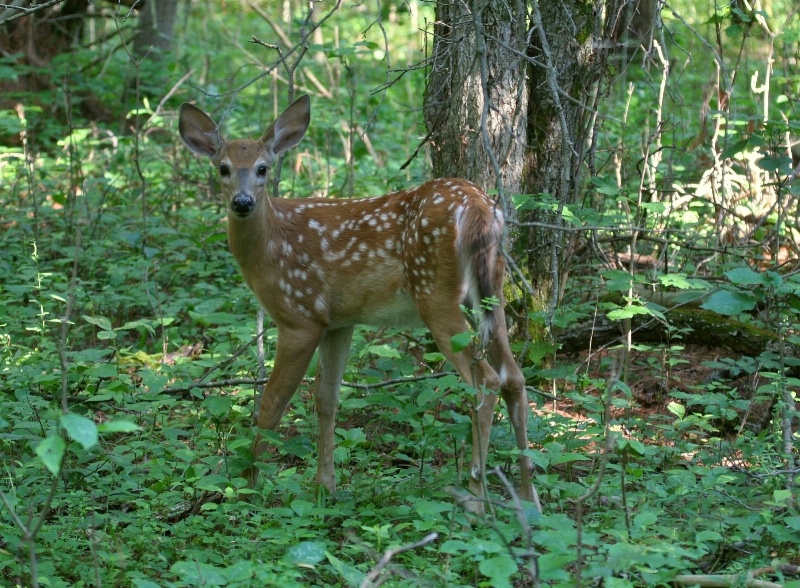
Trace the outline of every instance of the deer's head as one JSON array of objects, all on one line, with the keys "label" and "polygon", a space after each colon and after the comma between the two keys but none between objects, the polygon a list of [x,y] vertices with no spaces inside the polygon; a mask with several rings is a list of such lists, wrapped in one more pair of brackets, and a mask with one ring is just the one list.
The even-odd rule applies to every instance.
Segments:
[{"label": "deer's head", "polygon": [[310,98],[305,94],[294,102],[267,130],[259,140],[225,141],[220,135],[218,126],[205,112],[186,102],[181,107],[179,121],[179,133],[186,144],[193,152],[210,157],[217,171],[223,194],[232,213],[240,218],[247,218],[256,210],[257,206],[267,198],[267,181],[277,156],[298,144],[308,129],[310,118]]}]

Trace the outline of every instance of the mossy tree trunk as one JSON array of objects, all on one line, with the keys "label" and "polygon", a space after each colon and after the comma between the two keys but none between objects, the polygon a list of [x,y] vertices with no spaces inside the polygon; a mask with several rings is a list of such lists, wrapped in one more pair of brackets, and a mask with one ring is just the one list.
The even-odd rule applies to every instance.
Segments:
[{"label": "mossy tree trunk", "polygon": [[524,192],[535,196],[538,201],[550,199],[552,206],[525,211],[520,221],[530,223],[517,241],[517,251],[524,261],[532,285],[534,310],[553,311],[562,294],[574,242],[557,228],[563,225],[562,216],[563,206],[580,203],[581,174],[587,167],[587,156],[591,151],[591,140],[599,88],[606,72],[606,53],[611,46],[610,39],[614,20],[619,12],[616,1],[565,0],[561,2],[535,1],[531,1],[531,31],[528,51],[531,59],[528,72],[529,100]]},{"label": "mossy tree trunk", "polygon": [[468,3],[444,1],[437,2],[429,76],[424,102],[425,121],[429,131],[434,176],[455,176],[470,179],[485,189],[497,188],[506,194],[520,193],[523,184],[524,172],[524,152],[526,143],[527,89],[524,80],[527,67],[525,57],[527,26],[526,4],[521,0],[480,0]]},{"label": "mossy tree trunk", "polygon": [[567,0],[560,2],[533,0],[486,0],[469,3],[442,1],[437,3],[428,83],[425,98],[425,119],[429,134],[434,175],[466,177],[486,188],[498,187],[504,195],[520,194],[547,195],[554,201],[552,208],[525,210],[518,220],[523,223],[516,233],[515,255],[529,280],[534,309],[550,311],[556,306],[567,270],[561,262],[571,246],[560,230],[562,207],[578,201],[580,173],[587,157],[599,85],[606,71],[605,62],[622,0]]}]

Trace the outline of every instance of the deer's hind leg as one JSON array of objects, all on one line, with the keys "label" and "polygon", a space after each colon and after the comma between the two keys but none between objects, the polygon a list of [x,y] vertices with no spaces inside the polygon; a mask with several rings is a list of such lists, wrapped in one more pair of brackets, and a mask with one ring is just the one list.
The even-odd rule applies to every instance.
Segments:
[{"label": "deer's hind leg", "polygon": [[[468,488],[475,498],[465,501],[465,507],[472,512],[481,513],[485,511],[485,470],[489,441],[498,389],[500,385],[500,377],[485,359],[475,357],[471,346],[456,352],[452,350],[451,337],[467,331],[467,323],[460,307],[452,302],[449,305],[434,299],[428,304],[420,306],[420,314],[443,355],[457,370],[464,381],[476,389],[472,420],[472,453]],[[456,295],[449,300],[459,300]]]}]

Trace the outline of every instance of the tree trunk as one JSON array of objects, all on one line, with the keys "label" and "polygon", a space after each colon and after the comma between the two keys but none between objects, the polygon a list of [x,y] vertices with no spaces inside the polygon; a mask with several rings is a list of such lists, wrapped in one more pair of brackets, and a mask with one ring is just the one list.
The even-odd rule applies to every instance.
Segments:
[{"label": "tree trunk", "polygon": [[529,93],[528,110],[528,143],[524,191],[529,194],[552,198],[551,206],[526,211],[522,220],[541,224],[527,227],[527,239],[519,239],[518,248],[524,248],[524,258],[534,292],[534,310],[553,311],[560,299],[568,265],[561,262],[570,259],[571,242],[556,227],[563,225],[561,213],[565,204],[579,203],[579,173],[584,162],[592,128],[598,85],[606,73],[606,31],[613,30],[613,22],[604,27],[604,5],[608,15],[618,14],[613,1],[566,0],[562,2],[532,1],[532,28],[529,51],[532,59],[528,74]]},{"label": "tree trunk", "polygon": [[148,0],[144,5],[139,16],[138,30],[134,42],[134,54],[140,58],[148,56],[156,60],[171,50],[173,33],[177,12],[177,0]]},{"label": "tree trunk", "polygon": [[[552,207],[527,209],[520,220],[532,223],[517,234],[515,249],[519,265],[527,270],[534,310],[553,311],[566,270],[561,262],[569,243],[560,232],[562,206],[576,202],[579,189],[578,174],[584,162],[593,119],[598,84],[605,74],[605,55],[622,0],[567,0],[563,2],[485,0],[481,2],[463,3],[441,0],[437,4],[424,114],[429,133],[434,175],[467,177],[485,188],[497,185],[503,194],[548,194],[553,200]],[[519,325],[527,333],[526,311]]]},{"label": "tree trunk", "polygon": [[470,3],[443,1],[437,2],[430,73],[424,99],[424,116],[429,133],[434,176],[455,176],[470,179],[485,189],[496,187],[506,193],[519,193],[523,183],[524,150],[526,139],[527,90],[524,83],[526,64],[524,56],[527,27],[525,5],[522,0],[481,0]]}]

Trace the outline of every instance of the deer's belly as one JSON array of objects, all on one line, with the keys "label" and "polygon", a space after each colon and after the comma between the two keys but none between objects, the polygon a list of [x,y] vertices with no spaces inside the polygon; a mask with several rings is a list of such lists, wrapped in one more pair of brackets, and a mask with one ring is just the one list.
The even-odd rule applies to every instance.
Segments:
[{"label": "deer's belly", "polygon": [[401,288],[395,291],[394,295],[386,299],[380,300],[371,300],[367,298],[361,306],[352,312],[334,313],[332,322],[337,326],[357,324],[398,327],[417,327],[424,326],[413,299],[407,290]]}]

